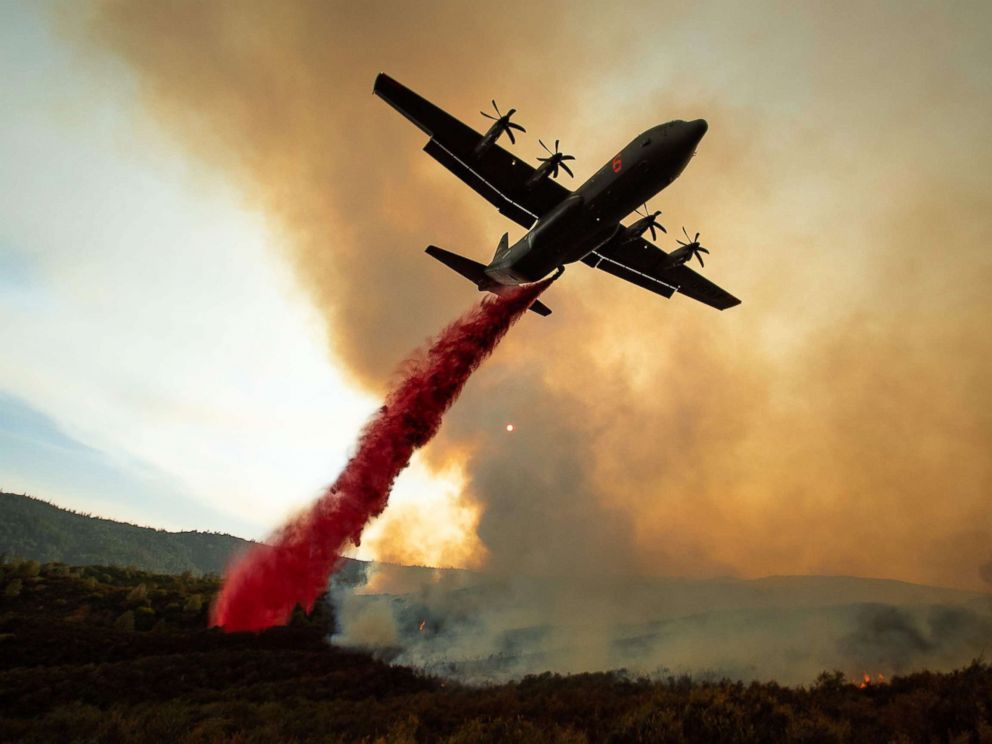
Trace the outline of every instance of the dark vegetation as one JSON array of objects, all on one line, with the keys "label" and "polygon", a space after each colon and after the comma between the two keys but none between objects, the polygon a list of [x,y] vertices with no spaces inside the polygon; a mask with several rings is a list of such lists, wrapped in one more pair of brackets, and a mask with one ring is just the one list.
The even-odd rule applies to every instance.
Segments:
[{"label": "dark vegetation", "polygon": [[660,680],[633,679],[624,674],[542,675],[491,688],[473,688],[385,664],[365,654],[333,648],[324,641],[334,621],[323,602],[309,618],[298,611],[289,626],[255,634],[227,634],[206,628],[208,605],[220,585],[216,576],[158,575],[127,568],[7,561],[0,570],[0,741],[183,741],[586,742],[772,742],[777,741],[968,742],[992,744],[992,667],[979,661],[950,674],[919,673],[860,689],[837,673],[824,675],[810,688],[786,688],[773,683],[695,682],[687,678]]},{"label": "dark vegetation", "polygon": [[152,572],[171,573],[191,572],[201,574],[223,572],[232,554],[250,546],[249,541],[226,534],[203,532],[171,532],[80,514],[28,496],[9,493],[0,493],[0,553],[43,562],[61,562],[73,565],[128,565]]}]

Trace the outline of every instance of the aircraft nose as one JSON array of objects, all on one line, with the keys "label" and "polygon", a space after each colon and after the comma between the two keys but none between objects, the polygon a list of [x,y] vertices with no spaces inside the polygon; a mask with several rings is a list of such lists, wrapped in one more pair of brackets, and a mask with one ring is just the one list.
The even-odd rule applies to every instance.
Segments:
[{"label": "aircraft nose", "polygon": [[703,119],[698,119],[692,121],[684,122],[682,131],[684,134],[682,135],[685,149],[688,159],[695,153],[696,148],[708,129],[708,123]]}]

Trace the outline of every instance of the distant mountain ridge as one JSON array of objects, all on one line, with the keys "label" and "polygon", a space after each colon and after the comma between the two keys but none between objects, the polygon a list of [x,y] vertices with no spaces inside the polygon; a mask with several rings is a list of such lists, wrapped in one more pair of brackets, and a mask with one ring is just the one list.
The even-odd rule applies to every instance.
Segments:
[{"label": "distant mountain ridge", "polygon": [[187,571],[197,574],[222,573],[231,556],[254,543],[248,540],[227,534],[194,531],[172,532],[81,514],[29,496],[3,492],[0,496],[0,554],[40,562],[60,562],[73,565],[109,565],[132,566],[149,572],[177,574]]}]

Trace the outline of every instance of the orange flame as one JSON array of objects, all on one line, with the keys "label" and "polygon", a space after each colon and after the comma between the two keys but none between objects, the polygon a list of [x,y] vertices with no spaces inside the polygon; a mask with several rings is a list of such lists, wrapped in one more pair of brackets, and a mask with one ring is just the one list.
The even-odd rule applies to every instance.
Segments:
[{"label": "orange flame", "polygon": [[426,620],[422,620],[419,624],[418,628],[419,632],[423,633],[425,629],[426,624]]},{"label": "orange flame", "polygon": [[868,672],[863,672],[862,679],[858,685],[859,689],[864,689],[872,685],[883,685],[887,683],[885,675],[879,672],[874,679],[871,676]]}]

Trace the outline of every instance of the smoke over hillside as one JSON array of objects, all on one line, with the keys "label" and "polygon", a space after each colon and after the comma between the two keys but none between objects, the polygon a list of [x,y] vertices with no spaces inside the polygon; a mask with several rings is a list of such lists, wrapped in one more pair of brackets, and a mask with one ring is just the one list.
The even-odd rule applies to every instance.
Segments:
[{"label": "smoke over hillside", "polygon": [[839,669],[853,679],[864,672],[889,677],[921,669],[951,670],[982,656],[992,635],[992,599],[983,595],[888,581],[833,577],[784,577],[747,581],[731,579],[689,580],[612,579],[608,580],[498,578],[479,574],[378,565],[370,568],[368,583],[359,587],[336,584],[331,594],[340,627],[331,641],[342,646],[371,650],[387,660],[474,682],[502,681],[548,670],[569,673],[625,668],[630,674],[662,676],[685,674],[701,677],[775,680],[784,684],[809,684],[821,671]]}]

